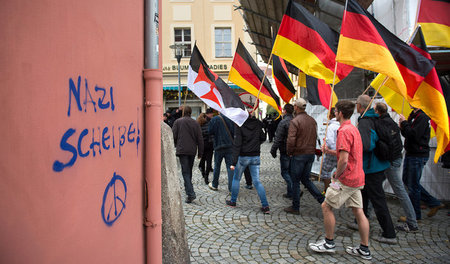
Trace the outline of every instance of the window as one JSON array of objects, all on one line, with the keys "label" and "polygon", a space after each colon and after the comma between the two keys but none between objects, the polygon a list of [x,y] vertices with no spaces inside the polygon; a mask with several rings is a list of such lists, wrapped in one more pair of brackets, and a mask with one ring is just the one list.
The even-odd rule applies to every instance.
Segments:
[{"label": "window", "polygon": [[186,46],[183,51],[183,57],[190,57],[191,55],[191,29],[189,28],[175,28],[174,31],[174,44],[183,44]]},{"label": "window", "polygon": [[225,58],[232,57],[232,53],[231,48],[232,47],[231,40],[231,28],[215,28],[215,56],[218,58]]}]

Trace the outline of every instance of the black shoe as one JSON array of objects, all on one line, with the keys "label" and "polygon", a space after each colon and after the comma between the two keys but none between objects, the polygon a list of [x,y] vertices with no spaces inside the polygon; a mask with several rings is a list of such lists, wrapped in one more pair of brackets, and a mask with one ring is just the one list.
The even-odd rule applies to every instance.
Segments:
[{"label": "black shoe", "polygon": [[300,197],[302,197],[304,193],[301,189],[300,192]]},{"label": "black shoe", "polygon": [[406,223],[402,223],[404,224],[398,225],[397,224],[396,229],[400,231],[409,232],[414,233],[419,231],[419,228],[417,227],[413,227]]},{"label": "black shoe", "polygon": [[283,193],[283,197],[288,199],[292,200],[292,195],[284,194]]},{"label": "black shoe", "polygon": [[264,214],[270,214],[270,211],[269,206],[265,206],[267,207],[262,207],[261,210]]},{"label": "black shoe", "polygon": [[231,200],[226,200],[226,205],[232,207],[236,207],[236,202],[231,202]]},{"label": "black shoe", "polygon": [[300,215],[300,214],[299,210],[296,210],[291,207],[288,207],[284,209],[285,212],[296,215]]},{"label": "black shoe", "polygon": [[253,186],[251,185],[246,185],[245,188],[251,190],[249,189],[253,189]]},{"label": "black shoe", "polygon": [[194,196],[188,196],[185,201],[187,203],[191,203],[197,198]]},{"label": "black shoe", "polygon": [[208,185],[209,183],[208,175],[205,173],[202,174],[202,175],[204,179],[205,184]]}]

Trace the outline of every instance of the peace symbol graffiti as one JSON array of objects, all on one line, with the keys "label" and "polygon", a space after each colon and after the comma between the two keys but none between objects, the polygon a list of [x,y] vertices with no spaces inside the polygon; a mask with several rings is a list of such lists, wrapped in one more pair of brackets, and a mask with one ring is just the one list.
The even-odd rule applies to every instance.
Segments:
[{"label": "peace symbol graffiti", "polygon": [[111,180],[108,184],[106,188],[103,196],[103,200],[101,210],[102,218],[106,225],[111,226],[120,216],[125,207],[127,192],[127,187],[124,179],[119,175],[114,174]]}]

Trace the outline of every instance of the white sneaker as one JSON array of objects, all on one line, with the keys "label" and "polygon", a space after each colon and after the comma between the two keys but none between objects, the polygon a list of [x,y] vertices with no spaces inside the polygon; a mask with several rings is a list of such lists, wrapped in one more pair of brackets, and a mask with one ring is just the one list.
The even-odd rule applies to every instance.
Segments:
[{"label": "white sneaker", "polygon": [[372,256],[369,250],[368,252],[361,250],[359,246],[355,246],[357,247],[348,247],[346,248],[346,252],[351,255],[358,256],[359,256],[364,259],[368,260],[372,259]]},{"label": "white sneaker", "polygon": [[218,189],[219,188],[213,187],[213,186],[211,181],[208,185],[211,190],[217,191]]},{"label": "white sneaker", "polygon": [[314,243],[309,243],[309,248],[314,251],[317,252],[321,252],[319,253],[326,252],[333,253],[337,250],[335,250],[336,246],[335,244],[330,244],[326,243],[325,239],[324,239]]}]

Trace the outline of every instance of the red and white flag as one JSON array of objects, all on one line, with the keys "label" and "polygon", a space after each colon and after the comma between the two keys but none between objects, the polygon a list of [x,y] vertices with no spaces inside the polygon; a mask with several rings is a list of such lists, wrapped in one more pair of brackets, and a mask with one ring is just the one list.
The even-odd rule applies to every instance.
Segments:
[{"label": "red and white flag", "polygon": [[211,71],[203,58],[196,45],[194,45],[193,51],[191,57],[189,66],[187,87],[206,104],[212,108],[225,115],[239,126],[243,124],[248,117],[248,113],[243,103],[238,96],[218,75]]}]

